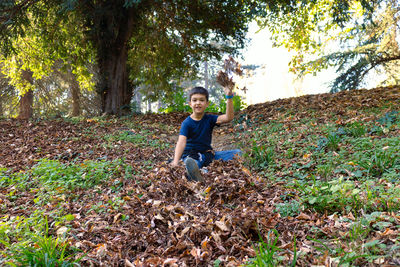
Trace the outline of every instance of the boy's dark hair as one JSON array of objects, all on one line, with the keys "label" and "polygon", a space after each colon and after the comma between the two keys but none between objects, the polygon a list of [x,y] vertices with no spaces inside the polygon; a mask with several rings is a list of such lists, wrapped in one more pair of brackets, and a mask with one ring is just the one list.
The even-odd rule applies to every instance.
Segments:
[{"label": "boy's dark hair", "polygon": [[197,94],[205,95],[206,97],[207,102],[209,99],[209,94],[208,90],[203,87],[198,86],[193,88],[192,88],[189,93],[189,101],[191,101],[191,99],[192,95]]}]

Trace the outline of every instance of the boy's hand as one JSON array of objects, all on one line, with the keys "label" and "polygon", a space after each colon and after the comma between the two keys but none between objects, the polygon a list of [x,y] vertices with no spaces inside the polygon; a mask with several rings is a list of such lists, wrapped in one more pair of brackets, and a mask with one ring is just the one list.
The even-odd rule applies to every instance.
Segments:
[{"label": "boy's hand", "polygon": [[224,87],[224,91],[225,95],[233,95],[233,88],[228,87]]},{"label": "boy's hand", "polygon": [[179,162],[175,162],[173,160],[170,164],[171,167],[177,167],[179,164]]},{"label": "boy's hand", "polygon": [[229,78],[227,73],[223,72],[224,71],[219,71],[216,79],[218,83],[222,86],[223,86],[226,95],[232,94],[232,91],[235,85],[235,84],[232,80],[232,78]]}]

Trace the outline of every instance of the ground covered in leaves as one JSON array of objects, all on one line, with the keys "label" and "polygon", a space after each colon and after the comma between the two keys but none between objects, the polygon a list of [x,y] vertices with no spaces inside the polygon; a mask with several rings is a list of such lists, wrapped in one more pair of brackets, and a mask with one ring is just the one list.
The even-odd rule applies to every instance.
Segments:
[{"label": "ground covered in leaves", "polygon": [[366,265],[400,266],[400,223],[399,204],[400,156],[398,148],[400,144],[400,87],[390,87],[285,99],[251,106],[237,114],[234,123],[216,129],[213,146],[217,148],[232,148],[235,144],[243,150],[245,156],[229,162],[214,161],[209,167],[203,183],[187,182],[183,166],[173,169],[166,163],[172,157],[179,125],[188,114],[179,113],[138,115],[130,118],[105,118],[20,121],[16,120],[0,120],[0,250],[0,263],[21,261],[28,246],[33,251],[41,245],[41,236],[50,237],[57,241],[54,246],[64,247],[68,261],[78,260],[82,266],[235,266],[256,264],[256,258],[263,258],[264,264],[305,266]]}]

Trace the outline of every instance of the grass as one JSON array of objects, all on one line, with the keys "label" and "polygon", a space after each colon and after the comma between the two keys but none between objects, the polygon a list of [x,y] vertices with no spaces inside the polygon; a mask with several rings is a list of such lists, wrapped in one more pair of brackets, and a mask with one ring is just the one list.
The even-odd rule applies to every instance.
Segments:
[{"label": "grass", "polygon": [[66,241],[65,236],[55,237],[49,235],[49,231],[47,218],[42,211],[37,211],[27,218],[23,217],[9,218],[3,217],[0,221],[0,243],[4,248],[0,254],[0,263],[9,266],[44,266],[48,267],[55,266],[75,266],[79,259],[73,259],[75,253]]},{"label": "grass", "polygon": [[[101,184],[108,184],[110,192],[118,192],[122,186],[120,179],[121,175],[131,174],[132,169],[121,160],[111,161],[88,161],[72,163],[62,163],[56,160],[42,159],[31,169],[24,172],[14,173],[4,168],[0,170],[0,184],[3,189],[8,189],[7,201],[11,203],[17,202],[26,192],[33,196],[33,201],[27,205],[19,206],[30,216],[5,216],[0,219],[0,247],[3,246],[0,258],[0,262],[12,266],[76,266],[77,261],[73,259],[74,251],[62,237],[49,235],[48,218],[51,222],[51,226],[56,229],[63,227],[68,230],[70,221],[74,221],[74,216],[65,212],[64,207],[65,202],[80,198],[76,191],[92,189]],[[99,201],[97,206],[91,208],[97,212],[107,212],[112,213],[118,210],[125,203],[121,197],[116,196],[104,202]],[[0,204],[2,210],[7,209],[6,203]]]},{"label": "grass", "polygon": [[[377,240],[368,240],[371,233],[379,229],[384,232],[391,224],[375,214],[395,214],[400,208],[400,187],[396,185],[400,180],[400,138],[398,134],[400,127],[400,112],[374,108],[374,110],[365,110],[365,116],[373,115],[377,119],[364,122],[355,119],[346,124],[337,125],[333,122],[324,121],[321,125],[310,119],[283,125],[279,122],[285,120],[285,114],[273,121],[269,121],[268,125],[254,126],[254,130],[243,133],[242,140],[252,140],[242,144],[248,166],[273,181],[284,181],[287,188],[296,191],[297,200],[287,200],[282,203],[275,204],[275,211],[283,217],[296,216],[304,209],[323,214],[335,214],[342,216],[353,214],[357,219],[351,223],[343,237],[338,240],[333,237],[313,242],[328,244],[319,247],[323,254],[327,253],[340,266],[364,265],[369,262],[378,262],[381,258],[394,256],[393,248],[398,248],[400,243],[399,239],[389,246]],[[279,264],[274,256],[277,252],[276,243],[268,240],[261,242],[255,250],[257,256],[249,266],[273,266]],[[278,160],[279,164],[270,164],[275,161],[269,159]]]},{"label": "grass", "polygon": [[[265,241],[260,235],[260,241],[254,249],[256,253],[255,257],[250,259],[246,266],[251,267],[261,266],[270,267],[278,266],[282,264],[287,257],[282,255],[283,249],[279,248],[278,245],[279,234],[277,230],[273,229],[269,231]],[[293,256],[288,266],[296,266],[297,256],[296,242],[296,238],[294,236],[293,247]]]}]

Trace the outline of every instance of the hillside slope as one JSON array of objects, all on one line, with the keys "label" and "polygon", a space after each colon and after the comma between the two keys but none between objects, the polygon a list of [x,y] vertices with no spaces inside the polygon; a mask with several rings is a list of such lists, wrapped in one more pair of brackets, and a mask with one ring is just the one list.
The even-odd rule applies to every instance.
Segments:
[{"label": "hillside slope", "polygon": [[[29,247],[37,254],[40,250],[38,238],[48,235],[55,240],[58,235],[66,246],[68,255],[85,266],[236,266],[264,260],[264,264],[306,266],[315,265],[334,266],[347,264],[356,266],[399,265],[400,193],[400,86],[284,99],[251,106],[236,115],[233,123],[215,129],[214,144],[215,148],[240,147],[244,152],[244,157],[228,162],[216,161],[211,165],[203,183],[186,182],[183,165],[172,170],[165,161],[172,156],[179,125],[188,114],[150,114],[121,119],[107,118],[26,121],[14,120],[0,120],[0,251],[0,263],[15,262],[24,256],[24,248]],[[260,252],[255,248],[264,245]]]}]

